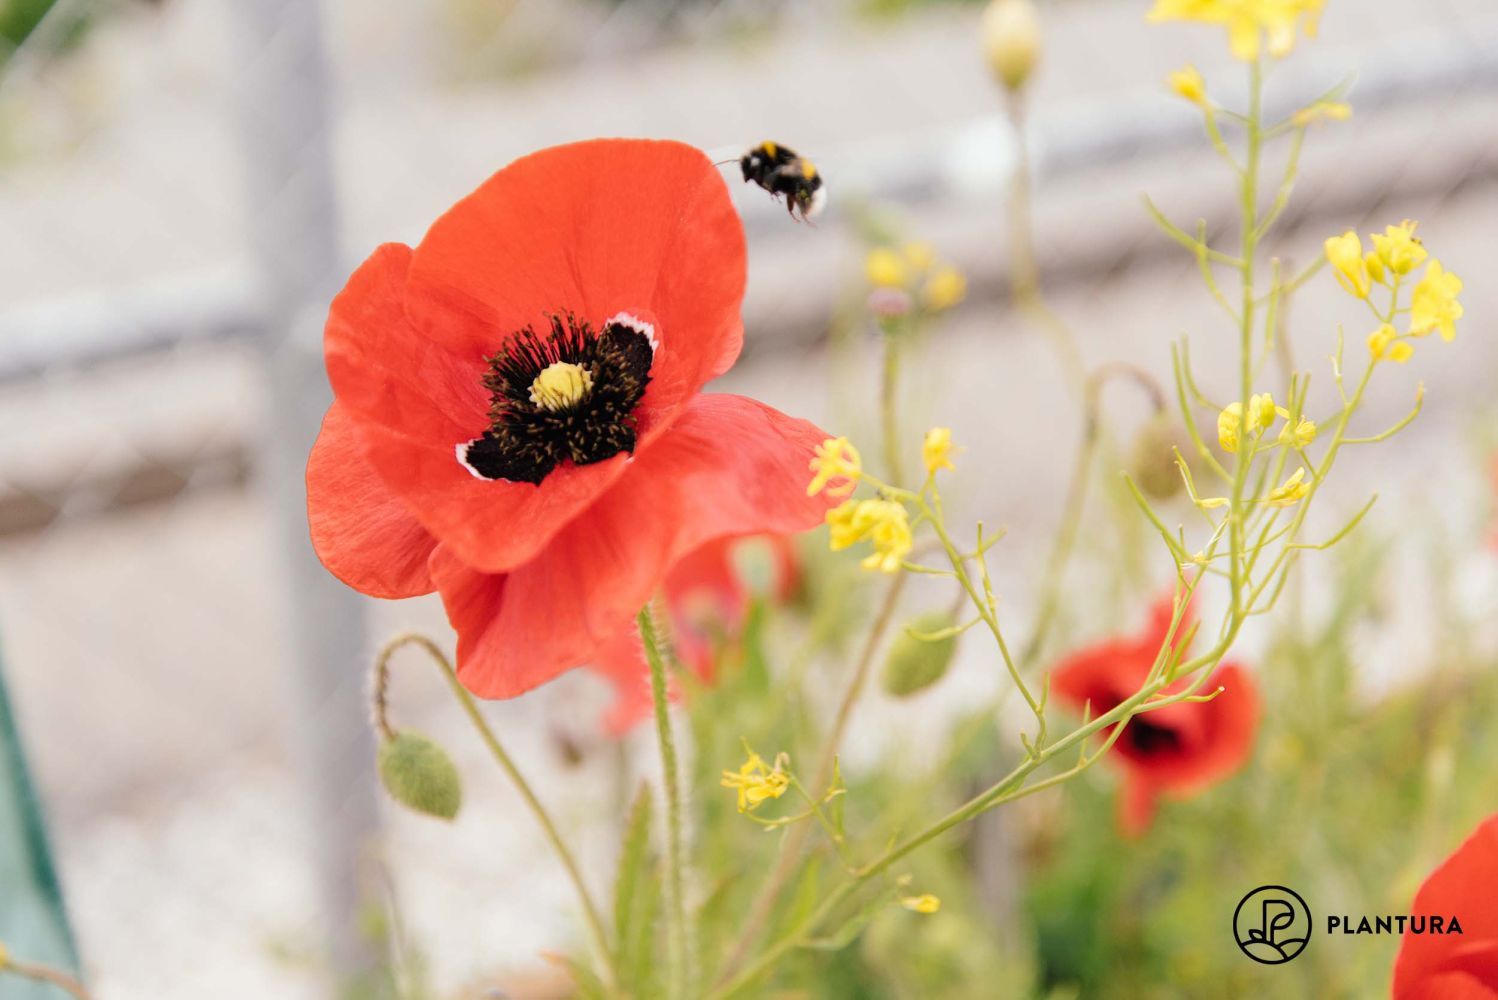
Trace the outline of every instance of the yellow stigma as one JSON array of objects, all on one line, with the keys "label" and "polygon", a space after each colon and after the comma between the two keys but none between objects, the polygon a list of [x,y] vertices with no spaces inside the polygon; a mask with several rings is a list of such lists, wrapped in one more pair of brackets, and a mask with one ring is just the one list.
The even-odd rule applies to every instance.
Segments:
[{"label": "yellow stigma", "polygon": [[584,398],[591,389],[593,381],[591,373],[586,369],[576,364],[558,361],[551,364],[536,377],[530,388],[530,400],[542,409],[555,412],[574,406]]}]

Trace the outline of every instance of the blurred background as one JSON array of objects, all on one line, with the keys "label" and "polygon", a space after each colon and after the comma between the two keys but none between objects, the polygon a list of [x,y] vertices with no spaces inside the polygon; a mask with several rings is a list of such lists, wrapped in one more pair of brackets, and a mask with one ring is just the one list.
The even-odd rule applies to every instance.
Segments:
[{"label": "blurred background", "polygon": [[[371,5],[350,0],[0,0],[0,663],[46,819],[80,953],[100,999],[326,997],[330,974],[358,966],[367,936],[361,899],[391,898],[445,991],[528,970],[573,939],[570,899],[508,788],[490,775],[428,666],[398,662],[395,717],[445,736],[468,777],[468,810],[451,829],[387,814],[373,786],[365,691],[370,652],[396,628],[419,627],[449,641],[436,599],[382,605],[344,590],[314,564],[306,542],[300,472],[327,398],[319,345],[327,299],[378,242],[415,242],[439,212],[513,157],[544,145],[601,135],[676,137],[726,160],[771,137],[814,159],[828,181],[832,207],[814,226],[800,225],[727,169],[750,236],[746,356],[723,385],[827,422],[873,356],[828,334],[859,325],[865,223],[875,213],[966,271],[970,296],[931,338],[910,386],[910,411],[950,425],[965,445],[962,509],[1009,526],[997,582],[1021,618],[1060,503],[1078,422],[1049,339],[1009,307],[1006,195],[1016,147],[975,40],[978,5],[916,0],[446,0]],[[1393,370],[1370,404],[1369,430],[1404,414],[1421,379],[1431,389],[1420,421],[1391,447],[1349,460],[1328,523],[1379,490],[1373,521],[1464,554],[1438,570],[1396,551],[1385,564],[1399,596],[1360,665],[1360,683],[1389,684],[1439,636],[1424,573],[1442,573],[1475,618],[1498,608],[1487,528],[1498,290],[1484,273],[1498,256],[1498,13],[1489,0],[1331,0],[1320,34],[1270,77],[1271,105],[1283,113],[1350,79],[1354,119],[1315,130],[1274,252],[1304,264],[1330,234],[1418,217],[1425,242],[1466,281],[1466,320],[1456,346],[1425,343],[1412,364]],[[1145,0],[1051,0],[1042,4],[1047,51],[1029,97],[1040,281],[1091,363],[1127,358],[1168,379],[1170,339],[1189,334],[1208,386],[1221,380],[1211,338],[1228,336],[1189,259],[1152,227],[1138,200],[1146,190],[1178,221],[1231,222],[1230,180],[1202,141],[1197,112],[1165,91],[1164,74],[1193,60],[1227,104],[1244,88],[1216,30],[1144,25]],[[491,712],[598,872],[611,864],[615,831],[589,804],[613,792],[616,756],[591,721],[609,696],[593,678],[575,675]],[[1323,381],[1337,323],[1362,323],[1328,279],[1296,299],[1297,361]],[[1124,439],[1146,409],[1121,398],[1115,428]],[[878,712],[853,740],[878,741]]]}]

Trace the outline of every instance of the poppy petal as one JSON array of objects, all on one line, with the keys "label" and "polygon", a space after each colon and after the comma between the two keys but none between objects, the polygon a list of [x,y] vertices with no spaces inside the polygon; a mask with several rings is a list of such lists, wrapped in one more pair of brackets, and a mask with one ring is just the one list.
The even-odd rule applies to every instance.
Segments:
[{"label": "poppy petal", "polygon": [[1478,1000],[1498,996],[1498,911],[1492,907],[1492,888],[1498,884],[1498,813],[1490,817],[1428,877],[1417,893],[1410,913],[1426,916],[1457,917],[1463,929],[1460,935],[1405,933],[1394,967],[1393,992],[1395,1000],[1411,1000],[1436,996]]},{"label": "poppy petal", "polygon": [[559,467],[541,488],[530,484],[479,480],[458,462],[454,447],[479,435],[488,425],[486,391],[482,388],[483,366],[466,363],[412,326],[405,318],[406,283],[412,251],[396,243],[380,247],[354,274],[331,307],[324,340],[327,369],[339,403],[359,423],[369,460],[389,487],[428,530],[459,550],[470,563],[490,571],[502,571],[533,556],[565,522],[575,516],[623,472],[627,455],[585,467]]},{"label": "poppy petal", "polygon": [[463,563],[445,544],[435,551],[430,567],[459,636],[459,676],[474,694],[494,698],[512,697],[594,657],[598,648],[627,624],[658,588],[667,568],[694,549],[722,536],[759,533],[791,534],[820,524],[830,501],[805,495],[808,462],[824,431],[743,396],[697,396],[658,444],[638,456],[625,475],[582,516],[559,532],[537,558],[500,577],[489,576]]},{"label": "poppy petal", "polygon": [[707,381],[729,369],[743,343],[739,309],[747,272],[744,235],[721,173],[699,149],[675,141],[600,139],[543,149],[510,163],[436,221],[415,251],[407,309],[415,325],[470,364],[480,364],[522,327],[544,323],[549,315],[570,312],[598,327],[623,311],[652,324],[659,345],[642,405],[642,432],[646,438],[664,428],[673,413]]},{"label": "poppy petal", "polygon": [[355,423],[344,406],[335,402],[325,417],[309,459],[306,477],[309,523],[314,550],[326,568],[347,585],[366,594],[383,598],[404,598],[430,593],[434,588],[426,564],[436,542],[386,486],[367,461]]}]

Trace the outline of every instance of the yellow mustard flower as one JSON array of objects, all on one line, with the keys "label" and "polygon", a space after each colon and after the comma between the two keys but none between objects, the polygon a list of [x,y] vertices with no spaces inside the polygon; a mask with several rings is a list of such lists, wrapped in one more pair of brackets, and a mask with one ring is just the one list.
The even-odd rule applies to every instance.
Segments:
[{"label": "yellow mustard flower", "polygon": [[940,898],[932,894],[927,893],[917,896],[905,897],[900,900],[902,906],[911,911],[925,915],[933,914],[939,911],[941,904]]},{"label": "yellow mustard flower", "polygon": [[1206,97],[1206,86],[1204,78],[1194,65],[1188,64],[1168,75],[1168,84],[1177,95],[1203,108],[1209,107]]},{"label": "yellow mustard flower", "polygon": [[1397,275],[1405,275],[1426,260],[1428,252],[1415,234],[1418,223],[1409,220],[1405,220],[1398,225],[1387,225],[1383,234],[1372,234],[1371,238],[1374,248],[1368,263],[1377,280],[1383,280],[1382,273],[1384,268]]},{"label": "yellow mustard flower", "polygon": [[921,291],[922,304],[931,312],[940,312],[951,308],[959,303],[965,298],[967,287],[966,279],[962,272],[951,266],[941,266],[925,282]]},{"label": "yellow mustard flower", "polygon": [[[862,473],[861,458],[857,450],[846,437],[828,438],[816,447],[809,468],[815,475],[807,487],[807,496],[813,496],[825,490],[830,497],[845,497],[852,493]],[[835,485],[829,485],[835,478],[843,481]]]},{"label": "yellow mustard flower", "polygon": [[1285,507],[1298,502],[1308,494],[1310,489],[1310,484],[1303,481],[1306,471],[1304,467],[1300,467],[1280,486],[1273,489],[1270,494],[1267,502],[1272,506]]},{"label": "yellow mustard flower", "polygon": [[1319,121],[1346,121],[1352,116],[1352,106],[1344,102],[1326,101],[1319,101],[1295,112],[1291,117],[1292,124],[1299,128],[1305,128]]},{"label": "yellow mustard flower", "polygon": [[1371,279],[1360,240],[1354,231],[1348,230],[1344,235],[1328,238],[1324,244],[1326,256],[1340,284],[1351,294],[1359,298],[1367,299],[1371,289]]},{"label": "yellow mustard flower", "polygon": [[780,798],[789,787],[789,777],[781,768],[779,759],[773,769],[767,766],[759,754],[750,751],[746,760],[737,772],[726,770],[722,772],[721,787],[737,789],[737,808],[740,813],[750,812],[767,800]]},{"label": "yellow mustard flower", "polygon": [[1303,419],[1292,425],[1287,421],[1279,436],[1279,441],[1298,449],[1302,449],[1309,446],[1315,439],[1317,432],[1317,423],[1313,420]]},{"label": "yellow mustard flower", "polygon": [[874,551],[860,563],[863,568],[890,573],[898,572],[904,558],[914,545],[906,508],[897,501],[882,499],[859,500],[847,500],[826,514],[826,522],[829,526],[830,546],[833,551],[839,551],[865,540],[871,543]]},{"label": "yellow mustard flower", "polygon": [[870,251],[865,260],[865,273],[870,284],[882,288],[903,288],[909,283],[909,273],[904,259],[894,250],[887,247],[879,247]]},{"label": "yellow mustard flower", "polygon": [[1463,282],[1454,274],[1444,270],[1439,260],[1432,258],[1424,274],[1414,290],[1411,306],[1409,334],[1422,337],[1437,330],[1445,341],[1452,341],[1455,335],[1455,322],[1464,315],[1464,308],[1456,298],[1463,288]]},{"label": "yellow mustard flower", "polygon": [[931,243],[924,241],[913,241],[905,244],[902,248],[903,258],[915,271],[923,273],[931,269],[937,259],[935,249]]},{"label": "yellow mustard flower", "polygon": [[1219,25],[1227,29],[1231,54],[1241,61],[1255,61],[1266,48],[1271,56],[1282,57],[1293,49],[1299,29],[1308,37],[1315,37],[1324,0],[1157,0],[1147,17],[1152,21],[1187,20]]},{"label": "yellow mustard flower", "polygon": [[951,428],[935,427],[928,430],[923,440],[922,451],[923,461],[928,474],[934,476],[939,469],[955,470],[955,466],[951,459],[958,449],[953,446]]},{"label": "yellow mustard flower", "polygon": [[[1227,453],[1236,453],[1240,445],[1239,435],[1243,417],[1243,405],[1235,401],[1221,411],[1218,420],[1218,437],[1221,448]],[[1271,393],[1252,395],[1248,410],[1248,430],[1257,435],[1271,426],[1276,416],[1276,409]]]},{"label": "yellow mustard flower", "polygon": [[1390,360],[1400,363],[1406,362],[1413,355],[1413,346],[1407,341],[1401,339],[1392,325],[1385,323],[1368,336],[1367,344],[1373,361]]}]

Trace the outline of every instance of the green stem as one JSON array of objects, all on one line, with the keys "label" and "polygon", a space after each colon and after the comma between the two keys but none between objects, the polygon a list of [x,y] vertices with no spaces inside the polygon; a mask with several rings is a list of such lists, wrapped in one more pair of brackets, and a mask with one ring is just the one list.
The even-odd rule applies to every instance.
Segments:
[{"label": "green stem", "polygon": [[407,633],[394,637],[381,650],[375,663],[375,685],[377,693],[377,722],[383,734],[390,729],[384,718],[384,694],[388,680],[388,664],[394,652],[407,645],[416,645],[425,651],[439,667],[450,688],[491,754],[519,793],[541,828],[546,839],[561,862],[581,904],[592,947],[602,970],[604,985],[610,995],[618,995],[618,975],[599,911],[583,879],[580,868],[549,814],[483,717],[474,698],[462,684],[447,657],[433,641],[419,634]]},{"label": "green stem", "polygon": [[666,670],[649,606],[638,612],[637,623],[650,672],[655,721],[661,756],[668,811],[668,865],[670,917],[668,935],[669,957],[669,996],[688,997],[691,977],[684,883],[685,859],[683,843],[682,800],[676,747],[669,716]]},{"label": "green stem", "polygon": [[891,482],[898,484],[904,482],[903,465],[900,455],[900,439],[897,404],[898,397],[899,343],[901,332],[897,326],[890,326],[883,329],[884,352],[881,382],[881,418],[886,470]]},{"label": "green stem", "polygon": [[37,963],[27,962],[7,957],[0,957],[0,976],[9,974],[33,981],[48,984],[66,992],[77,1000],[92,1000],[92,996],[79,979],[59,969]]}]

